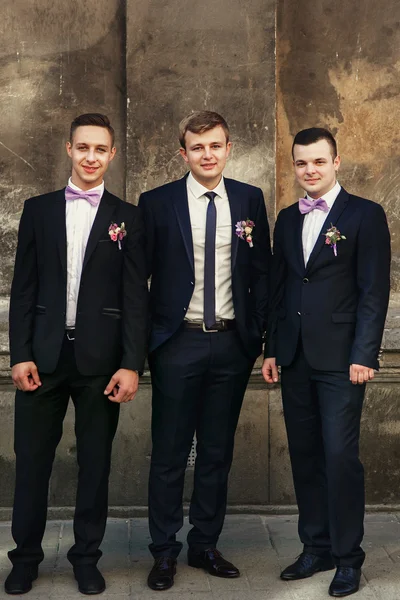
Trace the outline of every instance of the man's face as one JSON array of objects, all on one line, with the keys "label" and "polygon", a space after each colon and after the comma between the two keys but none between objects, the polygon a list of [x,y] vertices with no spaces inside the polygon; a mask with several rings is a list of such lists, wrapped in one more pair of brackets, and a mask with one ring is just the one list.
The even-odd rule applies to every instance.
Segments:
[{"label": "man's face", "polygon": [[88,125],[90,126],[80,126],[75,130],[72,143],[67,142],[66,146],[67,152],[72,161],[72,174],[71,179],[74,184],[83,190],[87,190],[97,186],[103,181],[103,177],[107,169],[109,164],[114,157],[116,149],[112,147],[112,140],[109,131],[103,127]]},{"label": "man's face", "polygon": [[226,141],[225,133],[221,126],[218,126],[202,134],[198,134],[187,131],[185,135],[185,149],[181,148],[180,152],[183,158],[188,165],[192,174],[197,181],[209,189],[213,189],[218,185],[230,151],[231,143]]},{"label": "man's face", "polygon": [[308,145],[300,145],[296,144],[293,149],[293,162],[296,178],[299,184],[308,194],[311,198],[318,199],[334,187],[341,157],[337,156],[333,160],[332,153],[332,149],[327,140],[323,139]]}]

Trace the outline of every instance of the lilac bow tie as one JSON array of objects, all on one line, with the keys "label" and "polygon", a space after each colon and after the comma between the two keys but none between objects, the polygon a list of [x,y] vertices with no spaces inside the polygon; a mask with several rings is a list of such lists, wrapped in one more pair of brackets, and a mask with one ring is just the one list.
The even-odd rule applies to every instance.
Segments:
[{"label": "lilac bow tie", "polygon": [[98,206],[101,198],[101,190],[92,190],[86,191],[76,190],[68,185],[65,190],[65,197],[67,201],[78,199],[84,199],[88,201],[92,206]]},{"label": "lilac bow tie", "polygon": [[321,198],[314,200],[312,200],[306,197],[307,198],[299,198],[299,210],[301,214],[306,214],[310,212],[315,209],[321,210],[327,212],[329,208],[325,200]]}]

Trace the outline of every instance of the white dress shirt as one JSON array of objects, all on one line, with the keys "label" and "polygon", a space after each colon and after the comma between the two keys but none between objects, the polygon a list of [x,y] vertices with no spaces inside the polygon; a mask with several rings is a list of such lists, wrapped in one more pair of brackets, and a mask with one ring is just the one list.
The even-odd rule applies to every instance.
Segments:
[{"label": "white dress shirt", "polygon": [[[328,206],[329,211],[325,212],[318,209],[315,209],[306,214],[303,222],[302,239],[304,262],[306,266],[317,239],[321,233],[322,227],[342,187],[336,182],[335,186],[320,198],[325,200]],[[307,194],[307,198],[312,201],[314,200]]]},{"label": "white dress shirt", "polygon": [[[89,236],[99,205],[93,207],[87,200],[78,198],[66,201],[66,225],[67,247],[67,293],[66,328],[73,328],[75,324],[78,296],[83,262],[87,243]],[[100,191],[102,197],[104,190],[104,181],[99,185],[91,190]],[[67,184],[76,191],[83,191],[71,182],[71,178]]]},{"label": "white dress shirt", "polygon": [[217,214],[216,231],[215,283],[216,295],[216,320],[234,318],[234,311],[232,293],[231,270],[231,256],[232,222],[229,202],[223,178],[221,180],[214,190],[209,190],[198,182],[190,173],[187,179],[187,191],[193,242],[195,272],[194,291],[186,315],[186,320],[203,320],[204,312],[204,268],[205,246],[206,217],[209,200],[204,193],[212,191],[218,195],[214,199]]}]

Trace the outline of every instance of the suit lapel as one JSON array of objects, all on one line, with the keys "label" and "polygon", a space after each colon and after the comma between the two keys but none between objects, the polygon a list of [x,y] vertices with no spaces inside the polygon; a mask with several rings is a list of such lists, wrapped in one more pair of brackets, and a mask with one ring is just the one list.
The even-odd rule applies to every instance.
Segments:
[{"label": "suit lapel", "polygon": [[224,178],[224,182],[228,197],[230,208],[232,225],[231,229],[232,233],[231,242],[231,266],[232,274],[235,266],[238,248],[239,238],[235,232],[235,224],[247,216],[241,214],[242,203],[233,180]]},{"label": "suit lapel", "polygon": [[56,236],[56,242],[62,268],[66,279],[67,273],[67,249],[66,226],[66,217],[65,194],[65,188],[55,192],[55,197],[53,205],[53,213],[52,218],[49,218],[49,222],[51,222]]},{"label": "suit lapel", "polygon": [[117,204],[117,200],[105,189],[99,205],[88,240],[85,252],[82,270],[84,270],[100,238],[104,231],[108,231],[108,228],[112,221],[112,216]]},{"label": "suit lapel", "polygon": [[325,244],[325,236],[323,235],[331,225],[336,226],[339,219],[343,211],[346,207],[349,199],[349,194],[342,188],[333,205],[322,227],[320,235],[319,235],[309,258],[306,268],[306,273],[310,270],[320,252]]},{"label": "suit lapel", "polygon": [[192,232],[189,209],[186,183],[187,175],[176,182],[176,187],[173,191],[172,201],[185,247],[190,264],[194,274],[194,256]]}]

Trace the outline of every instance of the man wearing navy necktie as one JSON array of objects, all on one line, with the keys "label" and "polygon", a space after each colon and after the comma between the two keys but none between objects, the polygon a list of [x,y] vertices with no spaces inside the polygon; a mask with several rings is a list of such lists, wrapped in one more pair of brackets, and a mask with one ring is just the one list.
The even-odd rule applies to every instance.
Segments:
[{"label": "man wearing navy necktie", "polygon": [[335,140],[329,131],[319,128],[302,130],[295,136],[292,149],[295,176],[307,196],[280,212],[275,226],[270,308],[263,374],[268,383],[278,382],[277,364],[281,366],[282,397],[296,496],[299,509],[299,535],[304,549],[298,559],[281,573],[282,580],[293,580],[308,577],[319,571],[337,568],[329,590],[330,595],[340,597],[356,592],[359,587],[361,568],[365,555],[362,549],[364,506],[364,485],[363,468],[359,458],[359,437],[361,413],[366,383],[372,379],[378,366],[378,357],[389,299],[390,239],[385,213],[380,205],[349,193],[340,186],[336,178],[340,163]]},{"label": "man wearing navy necktie", "polygon": [[75,406],[75,426],[79,471],[74,522],[75,543],[68,553],[80,591],[85,594],[101,593],[105,588],[105,582],[96,565],[101,555],[99,548],[104,534],[107,515],[108,482],[112,443],[117,427],[120,403],[132,400],[138,388],[138,372],[143,369],[147,334],[147,283],[142,222],[138,208],[125,202],[105,190],[103,177],[115,154],[114,131],[107,117],[96,113],[80,115],[72,122],[67,150],[72,163],[72,173],[67,188],[26,200],[20,222],[15,268],[10,301],[10,351],[13,381],[16,387],[15,418],[16,479],[12,531],[17,547],[9,553],[13,568],[5,583],[6,592],[14,595],[28,592],[38,574],[38,565],[43,559],[42,540],[46,522],[48,487],[55,451],[62,434],[62,426],[70,396]]},{"label": "man wearing navy necktie", "polygon": [[152,451],[149,487],[149,519],[152,542],[150,549],[156,560],[147,580],[151,589],[164,590],[173,586],[177,557],[183,545],[175,538],[183,522],[182,498],[185,470],[194,435],[197,441],[193,493],[190,504],[189,517],[192,527],[188,535],[188,564],[194,567],[203,568],[213,575],[230,578],[239,576],[239,570],[223,558],[216,546],[225,518],[228,476],[232,460],[234,437],[244,394],[254,361],[260,353],[267,299],[267,280],[270,258],[269,230],[262,190],[222,176],[231,145],[227,123],[219,114],[203,110],[190,115],[180,123],[181,154],[191,172],[183,178],[143,194],[138,202],[144,215],[148,274],[151,278],[149,363],[152,377]]}]

